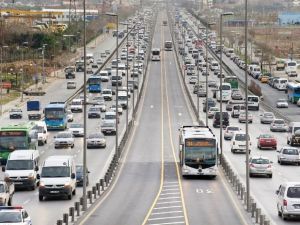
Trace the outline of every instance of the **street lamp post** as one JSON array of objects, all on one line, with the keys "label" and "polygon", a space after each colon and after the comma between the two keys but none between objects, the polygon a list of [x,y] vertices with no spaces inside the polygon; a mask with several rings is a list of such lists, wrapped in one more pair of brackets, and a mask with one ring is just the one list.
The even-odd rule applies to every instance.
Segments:
[{"label": "street lamp post", "polygon": [[[198,94],[199,90],[200,83],[199,76],[199,60],[197,57],[197,64],[196,62],[197,69],[196,67],[197,71],[197,87],[198,85],[197,90],[197,118],[199,124],[200,122],[200,99]],[[197,44],[200,37],[200,31],[199,33],[200,28],[200,24],[198,24],[197,27],[197,33],[198,31],[197,35],[198,39],[197,37]]]},{"label": "street lamp post", "polygon": [[[135,49],[135,37],[136,39],[135,29],[134,29],[133,44],[134,50],[134,54],[132,60],[132,70],[134,70],[135,54],[136,50]],[[134,87],[133,96],[133,105],[132,109],[133,107],[132,114],[132,120],[134,120],[135,103],[135,89]],[[135,75],[133,72],[133,83],[135,87]]]},{"label": "street lamp post", "polygon": [[117,157],[118,158],[119,158],[118,141],[118,116],[119,118],[118,111],[118,89],[119,83],[118,85],[119,80],[118,67],[118,51],[119,45],[118,47],[119,30],[118,25],[119,21],[118,14],[112,13],[106,13],[106,15],[114,17],[116,17],[116,28],[117,32],[116,39],[116,74],[117,78],[116,87],[116,131],[115,148],[115,153]]},{"label": "street lamp post", "polygon": [[[245,92],[245,98],[246,118],[246,122],[245,126],[246,134],[246,196],[247,210],[249,213],[250,209],[250,189],[249,170],[249,144],[248,135],[249,137],[248,120],[248,80],[247,67],[248,63],[247,61],[248,55],[247,57],[248,51],[248,46],[247,48],[248,42],[247,44],[248,34],[248,14],[247,16],[248,10],[248,0],[245,0],[245,46]],[[251,45],[251,52],[252,50],[252,43]],[[252,51],[251,53],[251,58],[252,56]]]},{"label": "street lamp post", "polygon": [[2,76],[3,74],[2,75],[3,69],[2,70],[3,62],[3,50],[4,48],[8,48],[8,46],[1,46],[1,60],[0,64],[1,62],[0,75],[0,116],[2,116],[2,102],[3,82]]},{"label": "street lamp post", "polygon": [[[234,14],[231,12],[225,12],[227,13],[222,13],[220,16],[220,59],[219,57],[220,61],[220,84],[219,88],[220,100],[220,152],[222,158],[223,148],[223,112],[222,107],[223,99],[222,101],[223,96],[222,91],[222,76],[223,78],[222,69],[222,62],[223,44],[223,36],[222,38],[223,32],[223,16],[229,16]],[[220,159],[221,161],[221,158]]]},{"label": "street lamp post", "polygon": [[45,56],[44,58],[45,52],[45,48],[47,45],[48,44],[43,44],[42,49],[42,73],[43,81],[42,82],[43,84],[46,83],[46,78],[44,68],[44,62]]}]

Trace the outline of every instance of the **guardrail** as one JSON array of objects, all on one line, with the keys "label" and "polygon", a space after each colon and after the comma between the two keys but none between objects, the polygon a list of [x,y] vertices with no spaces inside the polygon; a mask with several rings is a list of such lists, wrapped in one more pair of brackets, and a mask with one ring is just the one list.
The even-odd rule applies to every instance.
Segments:
[{"label": "guardrail", "polygon": [[[111,186],[117,173],[119,172],[118,169],[119,161],[122,156],[123,151],[127,143],[128,138],[131,133],[134,126],[134,118],[138,109],[141,97],[143,93],[145,81],[147,76],[148,67],[148,63],[150,58],[150,52],[152,44],[152,39],[154,30],[152,26],[150,34],[149,43],[147,51],[148,52],[146,60],[146,65],[144,71],[143,82],[142,80],[141,90],[138,95],[137,98],[135,110],[133,113],[134,115],[132,119],[128,124],[128,128],[123,135],[118,147],[118,154],[114,154],[114,155],[103,178],[102,178],[89,190],[87,192],[88,207],[86,211],[83,211],[83,206],[84,200],[81,196],[80,200],[75,202],[74,206],[70,207],[68,213],[63,213],[63,218],[58,220],[57,221],[56,225],[61,225],[78,224],[80,221],[82,215],[88,210],[93,207],[95,207],[95,203],[100,199]],[[116,48],[108,59],[107,59],[103,65],[96,73],[100,71],[109,60],[115,52]],[[154,23],[156,23],[157,16],[154,15]],[[119,46],[123,43],[127,36],[126,36]],[[129,31],[127,35],[129,35]]]},{"label": "guardrail", "polygon": [[[222,170],[228,182],[229,183],[230,183],[233,190],[241,201],[244,206],[248,206],[247,199],[247,194],[245,186],[241,181],[238,175],[235,173],[230,164],[224,155],[222,155],[220,159]],[[269,225],[271,224],[270,220],[263,211],[262,209],[254,198],[254,197],[250,195],[250,207],[249,212],[247,211],[247,207],[244,207],[247,213],[251,213],[250,214],[251,220],[254,224],[265,225]],[[197,111],[195,105],[195,104],[191,96],[191,94],[187,87],[182,70],[180,70],[181,72],[181,76],[183,80],[185,88],[187,92],[190,102],[193,107],[193,112],[194,110],[195,115],[197,115]],[[176,60],[179,66],[181,65],[177,52],[177,48],[175,48],[176,54]],[[178,43],[173,41],[174,40],[173,36],[174,32],[173,31],[172,36],[173,44]],[[190,27],[193,31],[196,35],[195,30]],[[228,66],[224,64],[223,62],[223,66]]]}]

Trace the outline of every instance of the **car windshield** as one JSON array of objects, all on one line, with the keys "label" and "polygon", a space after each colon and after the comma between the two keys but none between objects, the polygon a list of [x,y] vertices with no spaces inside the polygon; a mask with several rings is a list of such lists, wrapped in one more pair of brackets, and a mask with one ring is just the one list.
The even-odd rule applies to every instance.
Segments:
[{"label": "car windshield", "polygon": [[287,191],[287,197],[292,198],[300,198],[300,187],[289,187]]},{"label": "car windshield", "polygon": [[116,115],[115,117],[115,114],[112,114],[108,115],[106,113],[105,118],[106,119],[115,119]]},{"label": "car windshield", "polygon": [[273,113],[265,113],[264,116],[267,117],[274,117]]},{"label": "car windshield", "polygon": [[70,127],[71,128],[83,128],[83,125],[81,124],[72,124],[71,122]]},{"label": "car windshield", "polygon": [[260,158],[255,158],[257,159],[253,159],[252,158],[251,163],[258,164],[269,164],[269,160],[268,159]]},{"label": "car windshield", "polygon": [[57,138],[71,138],[72,136],[72,134],[70,133],[58,133],[57,136]]},{"label": "car windshield", "polygon": [[100,108],[93,107],[89,109],[89,111],[96,112],[96,111],[100,111]]},{"label": "car windshield", "polygon": [[246,134],[236,134],[235,139],[237,141],[246,141]]},{"label": "car windshield", "polygon": [[51,166],[47,167],[44,167],[42,168],[41,177],[69,177],[70,173],[70,168],[66,166]]},{"label": "car windshield", "polygon": [[6,166],[6,170],[32,170],[33,168],[33,161],[31,160],[8,160]]},{"label": "car windshield", "polygon": [[227,130],[230,131],[239,131],[239,127],[227,127]]},{"label": "car windshield", "polygon": [[111,91],[103,91],[102,94],[111,94]]},{"label": "car windshield", "polygon": [[248,101],[251,102],[258,102],[258,98],[256,97],[248,97]]},{"label": "car windshield", "polygon": [[22,218],[21,213],[20,211],[8,211],[4,210],[6,211],[0,211],[0,221],[1,225],[3,223],[7,224],[5,223],[20,223],[22,222]]},{"label": "car windshield", "polygon": [[297,149],[285,149],[281,152],[284,154],[289,155],[298,155],[299,154]]},{"label": "car windshield", "polygon": [[286,102],[286,100],[284,99],[280,99],[276,102]]},{"label": "car windshield", "polygon": [[277,124],[284,124],[284,121],[282,120],[275,120],[274,123]]},{"label": "car windshield", "polygon": [[90,134],[88,138],[90,139],[97,138],[103,138],[104,137],[103,134],[97,133],[93,134]]},{"label": "car windshield", "polygon": [[259,138],[274,138],[274,136],[269,134],[264,134],[259,136],[261,137]]}]

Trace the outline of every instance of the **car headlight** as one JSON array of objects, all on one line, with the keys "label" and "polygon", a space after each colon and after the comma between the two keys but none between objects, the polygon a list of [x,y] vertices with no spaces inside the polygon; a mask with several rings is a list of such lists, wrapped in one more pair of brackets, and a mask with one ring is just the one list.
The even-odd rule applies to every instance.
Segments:
[{"label": "car headlight", "polygon": [[45,183],[41,181],[40,180],[39,187],[40,188],[44,188],[45,187]]},{"label": "car headlight", "polygon": [[35,174],[31,173],[28,175],[28,179],[34,179],[34,175]]},{"label": "car headlight", "polygon": [[64,185],[64,188],[70,188],[71,187],[71,183],[70,182],[66,182]]}]

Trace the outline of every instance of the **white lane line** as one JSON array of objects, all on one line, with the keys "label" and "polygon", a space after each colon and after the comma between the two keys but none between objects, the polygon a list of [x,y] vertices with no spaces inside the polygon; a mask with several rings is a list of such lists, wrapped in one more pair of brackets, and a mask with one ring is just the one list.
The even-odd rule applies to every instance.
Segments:
[{"label": "white lane line", "polygon": [[157,205],[160,204],[168,204],[177,203],[181,203],[181,201],[172,201],[170,202],[160,202],[156,203]]},{"label": "white lane line", "polygon": [[29,199],[25,201],[24,200],[23,205],[29,204],[28,203],[32,200],[30,199]]},{"label": "white lane line", "polygon": [[152,224],[147,224],[150,225],[166,225],[173,224],[171,225],[176,224],[185,224],[185,222],[183,221],[179,222],[176,222],[166,223]]},{"label": "white lane line", "polygon": [[153,108],[155,107],[152,105],[150,105],[151,110]]},{"label": "white lane line", "polygon": [[179,195],[181,193],[179,192],[172,192],[168,193],[160,194],[160,196],[171,195]]},{"label": "white lane line", "polygon": [[176,188],[166,188],[165,190],[164,188],[162,192],[171,191],[178,191],[180,189]]},{"label": "white lane line", "polygon": [[173,183],[177,184],[179,182],[177,181],[166,181],[163,183],[167,184],[171,184]]},{"label": "white lane line", "polygon": [[178,187],[178,184],[174,184],[176,185],[164,185],[163,188],[170,187]]},{"label": "white lane line", "polygon": [[172,199],[176,199],[177,198],[177,199],[181,197],[164,197],[166,198],[159,198],[159,200]]},{"label": "white lane line", "polygon": [[180,205],[178,206],[171,206],[163,207],[159,207],[153,208],[156,210],[164,209],[175,208],[179,208],[183,207]]},{"label": "white lane line", "polygon": [[162,220],[171,219],[175,219],[185,217],[183,216],[175,216],[173,217],[166,217],[154,218],[148,219],[149,221],[154,220]]},{"label": "white lane line", "polygon": [[180,211],[171,211],[163,212],[153,213],[150,215],[159,215],[164,214],[177,213],[182,213],[182,210],[178,210]]}]

